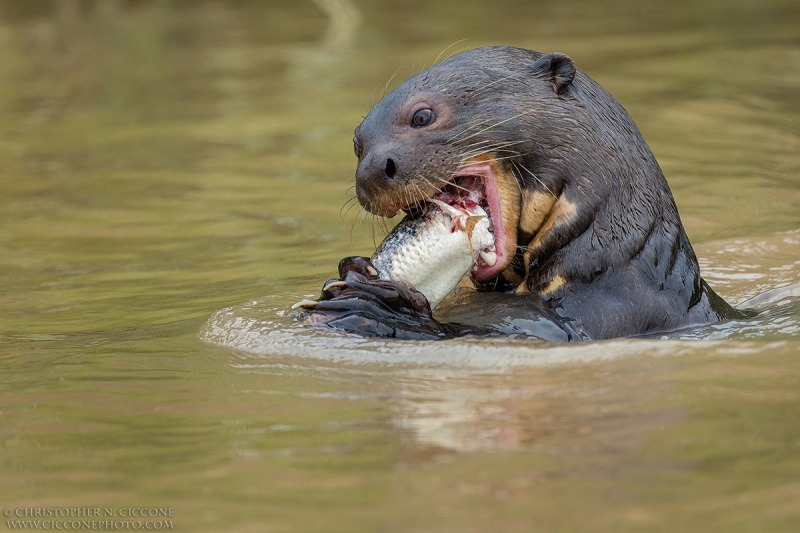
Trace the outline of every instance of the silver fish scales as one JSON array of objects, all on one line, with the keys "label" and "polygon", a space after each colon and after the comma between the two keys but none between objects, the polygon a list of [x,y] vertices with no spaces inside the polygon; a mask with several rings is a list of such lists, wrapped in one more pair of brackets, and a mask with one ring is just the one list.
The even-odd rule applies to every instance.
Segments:
[{"label": "silver fish scales", "polygon": [[469,208],[457,207],[432,199],[421,216],[405,218],[396,226],[378,247],[371,259],[381,279],[406,282],[426,296],[432,308],[436,307],[457,285],[462,278],[474,267],[479,259],[491,266],[496,258],[490,220],[485,211],[478,205]]}]

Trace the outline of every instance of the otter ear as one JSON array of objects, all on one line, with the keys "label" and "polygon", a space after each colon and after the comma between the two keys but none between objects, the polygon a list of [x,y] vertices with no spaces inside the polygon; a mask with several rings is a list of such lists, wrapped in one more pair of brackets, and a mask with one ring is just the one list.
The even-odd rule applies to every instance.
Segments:
[{"label": "otter ear", "polygon": [[576,73],[576,69],[572,59],[562,53],[556,52],[543,55],[532,66],[533,75],[549,80],[556,94],[563,94],[572,82]]}]

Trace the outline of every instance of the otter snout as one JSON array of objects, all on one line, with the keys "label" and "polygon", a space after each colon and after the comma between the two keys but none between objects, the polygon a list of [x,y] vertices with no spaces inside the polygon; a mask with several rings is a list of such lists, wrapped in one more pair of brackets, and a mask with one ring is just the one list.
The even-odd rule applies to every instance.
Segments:
[{"label": "otter snout", "polygon": [[399,159],[387,150],[366,154],[359,163],[356,174],[356,192],[358,200],[366,210],[376,215],[390,217],[394,216],[403,206],[397,193],[399,172]]}]

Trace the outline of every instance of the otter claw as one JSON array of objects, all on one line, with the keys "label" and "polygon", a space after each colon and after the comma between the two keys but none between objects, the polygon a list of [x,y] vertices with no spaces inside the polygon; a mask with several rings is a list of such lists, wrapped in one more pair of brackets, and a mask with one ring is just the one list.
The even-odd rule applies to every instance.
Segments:
[{"label": "otter claw", "polygon": [[291,308],[293,310],[300,308],[307,309],[312,309],[316,308],[319,302],[315,300],[304,299],[292,305]]},{"label": "otter claw", "polygon": [[342,280],[332,280],[323,286],[323,292],[328,291],[335,289],[343,289],[348,287],[347,282]]}]

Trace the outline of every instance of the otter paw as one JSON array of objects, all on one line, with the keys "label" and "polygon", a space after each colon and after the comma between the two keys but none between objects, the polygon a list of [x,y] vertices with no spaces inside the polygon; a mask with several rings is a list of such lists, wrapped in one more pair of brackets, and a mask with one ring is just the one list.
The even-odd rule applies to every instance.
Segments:
[{"label": "otter paw", "polygon": [[342,260],[339,265],[340,279],[330,279],[323,285],[319,300],[304,300],[294,305],[292,309],[302,309],[316,324],[369,337],[412,339],[435,339],[447,335],[446,327],[432,317],[431,308],[425,296],[404,282],[378,279],[376,270],[367,257],[349,257]]}]

